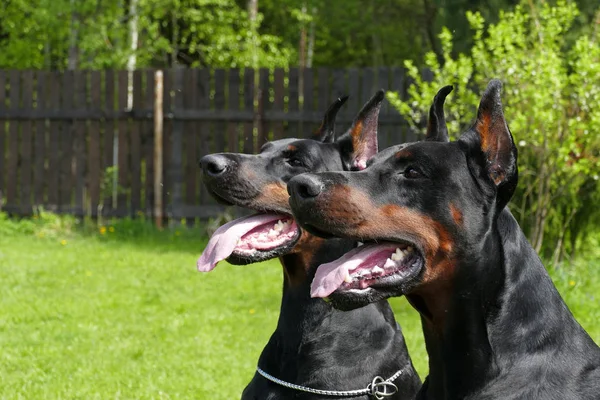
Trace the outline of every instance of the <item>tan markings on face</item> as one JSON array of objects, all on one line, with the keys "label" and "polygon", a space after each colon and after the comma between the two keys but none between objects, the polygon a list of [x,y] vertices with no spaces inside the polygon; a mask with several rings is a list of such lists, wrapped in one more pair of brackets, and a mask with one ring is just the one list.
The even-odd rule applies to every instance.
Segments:
[{"label": "tan markings on face", "polygon": [[296,151],[297,149],[297,147],[293,145],[288,145],[287,149],[290,151]]},{"label": "tan markings on face", "polygon": [[375,206],[367,194],[359,190],[353,189],[345,185],[335,185],[323,199],[322,209],[327,210],[326,218],[338,225],[343,224],[352,236],[363,237],[391,237],[396,232],[407,235],[424,249],[426,257],[435,257],[439,252],[452,253],[453,243],[447,231],[440,223],[417,211],[409,208],[392,204],[381,206]]},{"label": "tan markings on face", "polygon": [[270,183],[266,185],[262,188],[261,193],[253,202],[255,206],[258,206],[269,209],[273,209],[277,208],[282,209],[289,209],[289,205],[288,201],[289,197],[285,183],[279,182],[274,183]]},{"label": "tan markings on face", "polygon": [[412,153],[407,149],[402,149],[395,154],[395,158],[399,159],[400,158],[407,158],[412,156]]},{"label": "tan markings on face", "polygon": [[453,204],[450,204],[450,212],[454,221],[458,226],[462,226],[463,222],[463,215],[462,211]]},{"label": "tan markings on face", "polygon": [[341,232],[355,237],[374,238],[402,237],[418,245],[423,252],[425,267],[421,281],[408,295],[421,297],[427,310],[419,310],[427,315],[438,331],[442,331],[452,291],[454,275],[456,270],[455,246],[454,239],[444,225],[419,211],[407,207],[394,204],[379,206],[374,204],[365,192],[343,185],[337,185],[329,191],[330,195],[324,199],[323,209],[328,211],[324,218],[341,228]]}]

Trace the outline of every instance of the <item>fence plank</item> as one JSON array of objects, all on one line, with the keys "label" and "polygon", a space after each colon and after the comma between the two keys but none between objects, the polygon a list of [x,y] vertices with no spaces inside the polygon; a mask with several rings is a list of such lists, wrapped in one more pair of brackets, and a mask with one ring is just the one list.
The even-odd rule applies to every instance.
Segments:
[{"label": "fence plank", "polygon": [[264,112],[270,108],[270,84],[269,79],[270,71],[265,68],[261,68],[259,72],[258,105],[257,116],[258,114],[257,129],[257,151],[268,141],[269,133],[269,124],[264,117]]},{"label": "fence plank", "polygon": [[[391,125],[387,124],[380,124],[378,130],[378,134],[379,148],[382,149],[389,147],[391,144],[390,139],[390,135]],[[389,76],[389,68],[381,67],[377,69],[377,77],[376,90],[383,89],[388,91],[390,87]],[[384,100],[381,106],[380,113],[380,119],[382,120],[389,115],[389,102]]]},{"label": "fence plank", "polygon": [[[60,150],[62,121],[49,121],[48,144],[48,167],[46,170],[47,194],[47,201],[46,208],[53,209],[57,212],[60,208],[60,171],[61,165],[60,160]],[[59,109],[61,104],[61,75],[57,72],[51,72],[49,76],[48,107],[54,109]]]},{"label": "fence plank", "polygon": [[[214,110],[221,110],[225,109],[225,87],[226,77],[224,69],[216,69],[214,73],[215,94],[214,95]],[[214,143],[215,141],[214,152],[216,153],[225,152],[225,122],[216,122],[214,125]]]},{"label": "fence plank", "polygon": [[[291,113],[297,113],[299,110],[299,95],[300,91],[299,84],[299,69],[295,67],[289,69],[288,76],[288,111]],[[287,136],[293,138],[299,138],[302,131],[302,121],[297,122],[293,121],[289,121],[287,129]]]},{"label": "fence plank", "polygon": [[[274,80],[273,84],[274,88],[274,99],[272,109],[276,111],[284,111],[284,99],[285,95],[284,90],[284,70],[281,68],[276,68],[274,71]],[[277,122],[272,125],[273,127],[273,140],[277,140],[283,138],[284,133],[283,130],[283,122]]]},{"label": "fence plank", "polygon": [[[145,178],[144,191],[145,195],[144,202],[145,212],[148,217],[152,216],[154,203],[154,129],[152,121],[144,121],[142,137],[145,169]],[[155,70],[147,70],[145,73],[145,82],[144,105],[145,110],[154,108],[155,84]]]},{"label": "fence plank", "polygon": [[[17,191],[18,183],[18,169],[19,147],[19,123],[16,121],[10,121],[9,124],[8,153],[7,162],[7,178],[6,201],[7,208],[12,207],[16,207],[18,204],[18,195]],[[10,101],[10,109],[15,109],[19,108],[20,94],[20,76],[19,71],[11,70],[9,79],[10,83],[9,91]]]},{"label": "fence plank", "polygon": [[[20,182],[20,187],[19,206],[23,214],[31,214],[31,206],[32,166],[33,162],[32,157],[32,149],[33,145],[32,140],[32,125],[31,121],[21,121],[21,140],[20,144],[21,150],[20,159],[18,164],[20,174],[19,178]],[[22,92],[22,104],[21,108],[24,110],[32,110],[33,106],[33,71],[27,70],[21,72]]]},{"label": "fence plank", "polygon": [[[130,210],[127,192],[126,191],[130,186],[129,154],[130,150],[129,143],[129,121],[121,119],[118,123],[118,184],[119,188],[117,198],[117,208],[126,210],[125,213],[128,214]],[[118,110],[128,110],[128,71],[122,70],[118,72],[118,90],[117,94],[118,100]]]},{"label": "fence plank", "polygon": [[302,72],[303,83],[302,92],[303,90],[302,99],[302,110],[303,120],[307,122],[303,124],[303,128],[302,137],[312,137],[314,131],[316,127],[309,121],[308,123],[309,117],[314,111],[314,88],[313,71],[312,69],[304,68]]},{"label": "fence plank", "polygon": [[[5,166],[6,148],[7,136],[6,125],[6,121],[0,118],[0,210],[1,210],[3,201],[3,197],[5,194],[6,183]],[[6,91],[5,72],[2,70],[0,70],[0,110],[6,109]]]},{"label": "fence plank", "polygon": [[[238,69],[230,69],[228,72],[228,111],[238,111],[240,108],[240,77]],[[238,131],[239,125],[235,122],[229,122],[227,126],[228,147],[228,151],[234,153],[239,153],[239,136]]]},{"label": "fence plank", "polygon": [[[71,209],[72,205],[72,200],[73,178],[72,174],[73,154],[73,121],[65,121],[62,126],[61,138],[59,143],[60,153],[60,167],[59,209],[67,208]],[[73,108],[74,82],[73,71],[65,71],[62,77],[61,94],[63,110]]]},{"label": "fence plank", "polygon": [[[111,118],[105,120],[103,155],[102,160],[101,181],[112,189],[113,183],[113,175],[117,172],[112,170],[110,176],[107,176],[109,169],[118,165],[115,149],[116,145],[115,135],[116,121]],[[105,112],[113,112],[115,108],[115,80],[114,71],[108,69],[105,73]],[[105,197],[103,200],[103,212],[107,212],[117,206],[114,202],[111,193],[113,191],[106,187],[101,195]]]},{"label": "fence plank", "polygon": [[[89,123],[89,144],[88,155],[87,178],[87,185],[89,197],[89,206],[92,215],[96,216],[98,212],[98,206],[100,203],[100,179],[101,157],[100,132],[100,124],[98,120],[91,120]],[[92,71],[90,74],[90,108],[101,109],[101,100],[102,84],[100,71]]]},{"label": "fence plank", "polygon": [[346,75],[344,69],[334,69],[332,73],[332,86],[330,102],[333,102],[333,100],[347,94]]},{"label": "fence plank", "polygon": [[[198,70],[197,77],[197,89],[198,93],[196,99],[197,103],[196,105],[199,110],[210,110],[210,71],[205,68]],[[199,134],[198,160],[203,156],[210,153],[209,143],[210,129],[210,122],[201,122],[198,124]],[[203,204],[212,199],[208,194],[203,184],[199,184],[200,188],[200,203]],[[199,168],[196,162],[195,167]]]},{"label": "fence plank", "polygon": [[[141,147],[141,127],[142,121],[136,120],[131,121],[130,143],[131,145],[130,155],[131,169],[131,215],[135,217],[142,207],[141,201],[142,195],[142,181],[141,170],[142,166]],[[142,71],[137,69],[133,74],[133,109],[142,109],[143,105],[142,98],[143,100]]]},{"label": "fence plank", "polygon": [[[391,69],[391,77],[390,90],[398,93],[401,98],[405,99],[405,89],[404,85],[405,81],[404,76],[404,71],[401,67],[396,67]],[[402,121],[393,125],[390,135],[390,141],[392,145],[399,144],[407,141],[407,136],[406,121]],[[396,116],[401,116],[397,110],[390,106],[390,114]]]},{"label": "fence plank", "polygon": [[[251,68],[244,68],[244,111],[251,111],[254,115],[254,93],[255,71]],[[249,154],[255,152],[254,128],[255,118],[253,121],[244,123],[244,130],[243,152]]]},{"label": "fence plank", "polygon": [[330,103],[329,94],[329,70],[325,68],[318,68],[318,108],[320,113],[325,113]]},{"label": "fence plank", "polygon": [[[75,120],[73,126],[73,148],[74,160],[73,169],[75,188],[74,200],[76,209],[80,210],[77,214],[84,215],[84,205],[85,179],[84,179],[86,159],[86,142],[87,130],[86,121],[80,120]],[[75,71],[75,109],[87,109],[87,71]]]},{"label": "fence plank", "polygon": [[[20,174],[19,179],[19,206],[23,214],[31,214],[31,178],[33,161],[31,157],[32,147],[31,121],[21,121],[21,153],[18,165]],[[22,83],[21,106],[22,109],[31,111],[33,107],[33,71],[21,71],[21,85]]]},{"label": "fence plank", "polygon": [[[171,201],[173,183],[170,174],[168,173],[171,157],[173,121],[168,119],[164,121],[163,130],[163,172],[162,170],[164,184],[163,189],[163,215],[168,216],[164,209]],[[166,116],[173,114],[172,99],[174,89],[173,82],[173,69],[164,70],[163,83],[163,115]]]},{"label": "fence plank", "polygon": [[[350,120],[353,119],[357,116],[359,111],[362,106],[367,100],[366,98],[361,98],[360,91],[360,87],[359,72],[357,68],[353,68],[348,71],[348,78],[349,82],[348,93],[349,97],[346,104],[343,108],[344,114],[348,116]],[[343,129],[339,131],[339,135],[351,126],[347,124]]]},{"label": "fence plank", "polygon": [[[182,155],[183,149],[183,138],[184,122],[176,119],[173,123],[171,150],[171,158],[168,171],[169,177],[172,187],[171,201],[169,204],[170,213],[182,206],[183,202],[183,159]],[[173,106],[173,110],[179,110],[184,109],[184,98],[183,94],[184,82],[184,68],[177,68],[173,71],[174,75],[173,86],[174,93]]]},{"label": "fence plank", "polygon": [[[59,209],[67,208],[71,210],[72,206],[73,174],[73,121],[69,120],[64,122],[62,126],[61,138],[59,143],[60,153],[60,172]],[[63,74],[61,87],[62,109],[73,109],[74,85],[74,76],[73,71],[67,71]]]},{"label": "fence plank", "polygon": [[[44,204],[45,173],[44,169],[46,154],[46,120],[38,120],[36,123],[34,145],[34,158],[33,185],[33,205],[40,206]],[[44,71],[37,71],[36,76],[37,83],[36,96],[36,108],[41,111],[47,107],[47,77],[48,73]]]},{"label": "fence plank", "polygon": [[[184,168],[185,176],[184,180],[185,184],[185,205],[196,205],[197,183],[197,165],[196,161],[197,157],[197,124],[193,121],[186,121],[185,124],[184,134],[182,138],[184,142],[185,153]],[[197,101],[196,99],[197,87],[197,75],[195,70],[186,69],[184,72],[183,101],[183,107],[186,109],[195,109]],[[189,225],[193,225],[194,219],[189,217],[186,222]]]}]

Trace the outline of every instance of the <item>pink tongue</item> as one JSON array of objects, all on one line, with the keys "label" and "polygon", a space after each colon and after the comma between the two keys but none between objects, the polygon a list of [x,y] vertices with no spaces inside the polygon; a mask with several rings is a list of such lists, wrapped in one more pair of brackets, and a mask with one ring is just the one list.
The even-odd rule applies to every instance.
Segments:
[{"label": "pink tongue", "polygon": [[347,274],[355,270],[373,256],[388,249],[394,251],[397,245],[389,244],[372,244],[358,247],[350,251],[340,258],[332,262],[320,265],[317,270],[311,285],[311,297],[319,297],[323,298],[328,296],[336,290],[342,285]]},{"label": "pink tongue", "polygon": [[204,251],[197,262],[197,267],[200,272],[208,272],[212,270],[218,262],[223,260],[230,256],[234,250],[240,238],[253,229],[259,226],[285,218],[281,215],[273,214],[260,214],[247,217],[243,217],[226,224],[217,229],[209,241]]}]

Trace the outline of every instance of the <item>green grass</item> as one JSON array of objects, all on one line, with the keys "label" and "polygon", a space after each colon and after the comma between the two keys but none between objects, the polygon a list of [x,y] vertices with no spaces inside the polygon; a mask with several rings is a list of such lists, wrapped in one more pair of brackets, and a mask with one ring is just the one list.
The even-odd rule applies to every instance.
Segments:
[{"label": "green grass", "polygon": [[[277,261],[243,267],[221,265],[211,274],[201,274],[195,271],[195,262],[205,242],[200,232],[183,230],[156,233],[148,225],[125,222],[117,224],[114,232],[80,234],[73,221],[22,222],[17,224],[0,219],[0,399],[238,399],[241,391],[252,376],[258,356],[275,327],[279,309],[282,273]],[[582,261],[553,273],[554,279],[575,315],[596,341],[600,343],[600,270],[595,263]],[[418,317],[403,299],[393,299],[397,318],[402,324],[413,360],[422,376],[426,374],[426,359]]]}]

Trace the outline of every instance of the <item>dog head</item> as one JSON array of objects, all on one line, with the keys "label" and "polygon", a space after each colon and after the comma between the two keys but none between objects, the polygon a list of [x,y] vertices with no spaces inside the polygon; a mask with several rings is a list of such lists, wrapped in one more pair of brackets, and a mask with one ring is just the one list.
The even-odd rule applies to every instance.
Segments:
[{"label": "dog head", "polygon": [[311,139],[283,139],[266,143],[257,155],[226,153],[207,155],[200,161],[204,174],[204,182],[211,195],[224,204],[240,206],[254,210],[257,214],[228,223],[216,231],[198,262],[199,269],[203,271],[212,270],[218,261],[225,259],[234,264],[246,264],[266,260],[296,251],[300,251],[312,241],[313,237],[300,229],[292,215],[288,200],[287,184],[294,176],[308,172],[340,171],[364,168],[368,159],[377,153],[377,124],[380,107],[385,93],[381,89],[365,105],[356,118],[348,132],[336,139],[334,130],[335,116],[348,97],[343,97],[334,102],[326,112],[319,128]]},{"label": "dog head", "polygon": [[443,100],[452,88],[446,87],[437,94],[431,109],[426,141],[395,146],[382,151],[370,160],[365,170],[358,172],[333,172],[300,175],[289,182],[290,202],[294,214],[303,228],[317,235],[346,237],[366,243],[337,260],[319,267],[312,285],[312,296],[329,297],[338,308],[351,309],[388,297],[438,291],[443,285],[451,283],[460,259],[481,257],[481,239],[492,227],[497,215],[511,198],[517,183],[517,151],[504,118],[500,96],[501,83],[496,80],[490,82],[481,100],[475,124],[455,142],[449,142],[443,114]]}]

